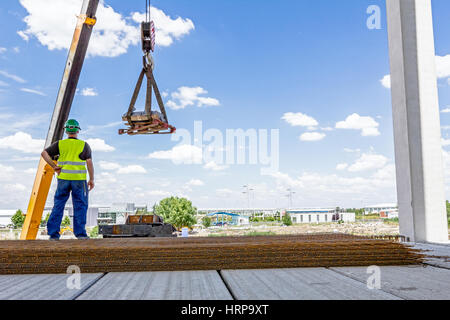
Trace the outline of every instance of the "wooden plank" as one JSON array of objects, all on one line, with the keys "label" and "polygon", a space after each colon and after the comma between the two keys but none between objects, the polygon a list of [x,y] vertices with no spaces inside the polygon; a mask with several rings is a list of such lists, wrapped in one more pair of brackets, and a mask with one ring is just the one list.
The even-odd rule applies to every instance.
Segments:
[{"label": "wooden plank", "polygon": [[[396,296],[409,300],[446,300],[450,299],[450,270],[429,266],[427,267],[421,266],[401,267],[393,266],[388,266],[384,267],[380,267],[381,271],[381,290],[388,292]],[[330,269],[348,276],[363,283],[366,283],[368,276],[366,268],[356,267],[345,267],[343,268],[332,268]]]},{"label": "wooden plank", "polygon": [[395,300],[399,298],[385,292],[369,290],[365,284],[332,271],[324,268],[304,268],[300,269],[279,269],[257,270],[231,270],[221,271],[224,279],[236,299],[241,300],[361,300]]},{"label": "wooden plank", "polygon": [[88,287],[94,282],[98,280],[103,274],[81,274],[81,290],[67,289],[67,280],[71,275],[64,274],[50,275],[40,274],[42,275],[0,275],[0,300],[71,300]]},{"label": "wooden plank", "polygon": [[78,300],[232,300],[231,296],[219,275],[217,271],[185,271],[181,272],[153,272],[131,273],[109,273],[80,296]]}]

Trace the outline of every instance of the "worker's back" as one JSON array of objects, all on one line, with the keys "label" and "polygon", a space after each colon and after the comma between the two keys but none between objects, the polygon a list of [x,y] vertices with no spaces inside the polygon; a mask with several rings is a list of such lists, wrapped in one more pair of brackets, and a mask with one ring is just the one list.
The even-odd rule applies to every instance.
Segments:
[{"label": "worker's back", "polygon": [[58,144],[60,156],[59,154],[58,166],[62,167],[61,173],[58,177],[59,179],[64,180],[82,181],[87,179],[86,160],[81,159],[80,156],[85,148],[86,143],[81,140],[68,138],[70,139],[60,140]]}]

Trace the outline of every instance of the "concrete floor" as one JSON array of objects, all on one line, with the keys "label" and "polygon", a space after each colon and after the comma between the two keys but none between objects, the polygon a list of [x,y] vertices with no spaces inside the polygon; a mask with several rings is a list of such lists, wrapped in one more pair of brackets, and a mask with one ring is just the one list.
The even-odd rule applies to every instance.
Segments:
[{"label": "concrete floor", "polygon": [[72,300],[76,299],[85,300],[254,300],[383,300],[424,300],[431,299],[450,300],[450,245],[433,245],[417,244],[416,247],[425,250],[431,250],[427,253],[436,257],[428,260],[424,266],[399,267],[380,267],[381,289],[371,289],[367,287],[368,272],[366,267],[317,268],[259,270],[190,271],[180,272],[109,273],[105,274],[81,274],[80,289],[71,290],[66,287],[71,275],[12,275],[0,276],[0,300]]}]

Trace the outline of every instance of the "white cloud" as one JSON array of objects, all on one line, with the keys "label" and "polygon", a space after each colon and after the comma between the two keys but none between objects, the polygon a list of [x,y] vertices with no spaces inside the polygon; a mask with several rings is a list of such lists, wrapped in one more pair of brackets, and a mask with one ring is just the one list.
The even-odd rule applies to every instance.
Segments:
[{"label": "white cloud", "polygon": [[319,123],[313,118],[309,116],[302,113],[296,113],[288,112],[290,113],[285,113],[282,118],[284,120],[292,126],[310,127],[314,127],[318,125]]},{"label": "white cloud", "polygon": [[28,42],[29,40],[29,36],[23,31],[17,31],[17,33],[23,40]]},{"label": "white cloud", "polygon": [[10,184],[6,185],[6,189],[12,191],[24,191],[28,189],[23,185],[19,183],[14,183],[16,184]]},{"label": "white cloud", "polygon": [[11,166],[7,166],[0,164],[0,172],[5,173],[11,173],[15,171],[14,167]]},{"label": "white cloud", "polygon": [[372,117],[363,117],[356,113],[355,113],[345,118],[347,120],[336,123],[336,129],[346,129],[361,130],[361,136],[379,136],[380,134],[378,129],[379,123],[375,121]]},{"label": "white cloud", "polygon": [[103,125],[90,125],[86,128],[88,129],[83,130],[83,134],[87,134],[92,135],[96,133],[98,131],[102,131],[103,133],[105,128],[106,129],[117,127],[123,124],[123,122],[121,121],[116,121],[118,122],[114,122]]},{"label": "white cloud", "polygon": [[30,93],[42,96],[47,96],[46,94],[40,91],[27,88],[21,88],[20,90],[23,92]]},{"label": "white cloud", "polygon": [[43,151],[45,140],[37,139],[33,139],[31,135],[23,132],[17,132],[16,134],[2,138],[0,138],[0,149],[11,149],[23,152],[24,153],[40,153]]},{"label": "white cloud", "polygon": [[113,184],[115,184],[117,181],[116,177],[112,174],[108,172],[101,172],[98,179],[97,184],[99,186],[104,187]]},{"label": "white cloud", "polygon": [[445,55],[447,56],[436,56],[436,61],[437,77],[440,78],[445,78],[450,77],[450,55]]},{"label": "white cloud", "polygon": [[[446,78],[450,77],[450,55],[445,55],[447,56],[436,56],[436,66],[437,78],[441,79],[442,78]],[[390,75],[386,75],[380,81],[385,88],[391,88],[391,77]],[[450,83],[450,78],[448,81],[449,85]]]},{"label": "white cloud", "polygon": [[91,97],[94,96],[98,96],[98,92],[93,88],[84,88],[81,93],[82,96],[87,96]]},{"label": "white cloud", "polygon": [[[195,29],[194,23],[189,19],[184,19],[180,17],[173,19],[167,15],[161,10],[155,7],[151,7],[151,19],[155,22],[156,36],[156,44],[160,46],[165,47],[170,46],[174,41],[174,39],[178,40],[182,38],[183,36],[188,35],[191,31]],[[141,23],[145,18],[145,14],[139,13],[132,14],[132,19],[136,22]]]},{"label": "white cloud", "polygon": [[114,147],[107,144],[106,143],[103,139],[87,139],[86,141],[90,146],[93,152],[110,152],[115,151],[115,148]]},{"label": "white cloud", "polygon": [[[27,25],[27,29],[18,31],[19,35],[26,41],[33,37],[50,50],[60,50],[69,48],[76,24],[75,16],[79,14],[82,2],[81,0],[19,0],[23,7],[28,11],[28,16],[24,20]],[[111,7],[101,1],[98,8],[97,15],[98,20],[93,32],[88,51],[88,55],[92,56],[115,57],[127,52],[129,46],[140,44],[140,23],[144,14],[138,13],[133,13],[130,19],[117,12]],[[152,8],[152,17],[156,25],[156,40],[158,45],[165,46],[172,44],[174,39],[178,39],[187,34],[195,27],[191,20],[182,18],[172,19],[156,8]]]},{"label": "white cloud", "polygon": [[148,158],[153,159],[166,160],[170,160],[176,164],[201,164],[203,158],[202,149],[199,147],[191,145],[180,145],[176,146],[170,150],[164,151],[157,151],[149,154]]},{"label": "white cloud", "polygon": [[447,108],[446,108],[442,110],[441,109],[441,113],[450,113],[450,107],[449,107]]},{"label": "white cloud", "polygon": [[143,167],[139,165],[131,165],[124,167],[120,168],[117,172],[119,174],[143,174],[147,173],[146,169]]},{"label": "white cloud", "polygon": [[383,87],[387,88],[388,89],[392,88],[391,87],[391,79],[390,75],[387,75],[383,77],[380,81]]},{"label": "white cloud", "polygon": [[29,168],[25,170],[24,169],[24,173],[29,174],[36,174],[37,170],[37,168]]},{"label": "white cloud", "polygon": [[280,172],[274,172],[276,173],[271,173],[270,176],[276,179],[278,183],[284,186],[289,187],[304,187],[303,182],[291,177],[288,174]]},{"label": "white cloud", "polygon": [[195,187],[204,186],[204,182],[202,180],[196,179],[191,179],[190,181],[186,183],[186,186],[191,187]]},{"label": "white cloud", "polygon": [[117,163],[113,162],[101,161],[99,163],[101,169],[108,171],[112,171],[119,170],[121,167],[121,165]]},{"label": "white cloud", "polygon": [[342,164],[338,164],[336,168],[337,170],[342,171],[348,168],[349,165],[346,163],[340,163]]},{"label": "white cloud", "polygon": [[396,175],[396,168],[394,164],[389,164],[377,170],[372,176],[372,177],[376,179],[389,181],[390,180],[394,180]]},{"label": "white cloud", "polygon": [[329,175],[317,173],[305,172],[296,177],[292,177],[285,173],[279,172],[272,176],[275,178],[279,192],[285,191],[287,187],[292,188],[306,200],[303,205],[310,206],[346,206],[350,203],[360,203],[364,198],[364,202],[374,202],[387,199],[395,201],[395,173],[391,164],[382,168],[371,175],[366,177],[345,177],[335,174]]},{"label": "white cloud", "polygon": [[154,190],[146,192],[147,195],[157,197],[167,197],[171,195],[169,192],[160,190]]},{"label": "white cloud", "polygon": [[205,164],[204,169],[215,171],[222,171],[227,169],[228,167],[229,166],[222,165],[218,165],[216,162],[212,161]]},{"label": "white cloud", "polygon": [[360,153],[361,151],[361,149],[354,149],[348,148],[344,148],[344,151],[348,153]]},{"label": "white cloud", "polygon": [[379,169],[383,167],[387,164],[389,160],[385,156],[377,154],[367,153],[363,154],[362,154],[360,158],[356,160],[356,162],[348,167],[348,171],[353,172],[358,172],[372,170]]},{"label": "white cloud", "polygon": [[4,54],[7,50],[6,48],[2,47],[0,47],[0,54]]},{"label": "white cloud", "polygon": [[208,93],[206,90],[200,87],[188,87],[182,86],[176,91],[171,94],[171,100],[167,101],[167,106],[173,110],[177,110],[184,109],[189,106],[195,106],[199,107],[208,106],[220,106],[220,101],[214,98],[206,97],[202,97],[199,95],[204,95]]},{"label": "white cloud", "polygon": [[234,192],[232,190],[225,188],[220,188],[222,189],[217,189],[216,192],[217,195],[223,197],[227,197],[231,196]]},{"label": "white cloud", "polygon": [[[14,167],[0,164],[0,186],[3,185],[4,182],[8,181],[12,181],[15,177],[15,171]],[[5,196],[1,198],[6,198]]]},{"label": "white cloud", "polygon": [[323,140],[326,136],[326,134],[317,132],[306,132],[300,136],[300,140],[310,142],[319,141]]},{"label": "white cloud", "polygon": [[26,83],[26,81],[22,78],[16,75],[12,74],[9,73],[3,70],[0,70],[0,75],[1,75],[5,77],[13,80],[19,83]]},{"label": "white cloud", "polygon": [[5,82],[0,80],[0,86],[6,87],[10,85],[9,84]]}]

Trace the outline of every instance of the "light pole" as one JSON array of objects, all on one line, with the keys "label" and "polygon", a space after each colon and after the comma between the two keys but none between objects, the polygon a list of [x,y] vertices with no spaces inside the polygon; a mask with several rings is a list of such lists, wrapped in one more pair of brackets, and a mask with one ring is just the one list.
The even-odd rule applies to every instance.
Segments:
[{"label": "light pole", "polygon": [[250,209],[250,195],[251,191],[254,191],[254,189],[252,189],[249,185],[245,185],[242,187],[246,190],[242,193],[247,195],[248,208]]},{"label": "light pole", "polygon": [[287,189],[288,194],[287,196],[289,200],[289,209],[293,208],[292,207],[292,198],[295,193],[296,195],[296,192],[291,189],[290,187],[289,189]]}]

